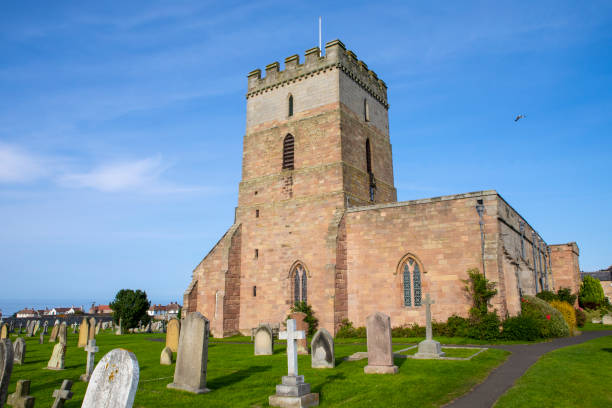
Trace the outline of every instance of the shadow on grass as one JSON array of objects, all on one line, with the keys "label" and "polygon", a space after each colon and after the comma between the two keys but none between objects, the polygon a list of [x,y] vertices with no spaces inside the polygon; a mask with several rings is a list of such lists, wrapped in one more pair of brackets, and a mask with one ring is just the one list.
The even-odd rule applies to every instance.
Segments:
[{"label": "shadow on grass", "polygon": [[215,378],[207,382],[207,387],[211,389],[217,389],[231,385],[242,381],[255,374],[263,372],[268,371],[273,367],[269,365],[264,366],[253,366],[246,369],[239,370],[227,375]]},{"label": "shadow on grass", "polygon": [[339,380],[345,380],[347,376],[343,373],[335,373],[337,374],[332,374],[325,377],[325,379],[322,383],[311,389],[311,392],[315,393],[319,393],[321,399],[322,392],[321,394],[321,392],[323,385],[328,386],[333,382]]},{"label": "shadow on grass", "polygon": [[606,351],[607,352],[612,353],[612,348],[602,348],[602,351]]}]

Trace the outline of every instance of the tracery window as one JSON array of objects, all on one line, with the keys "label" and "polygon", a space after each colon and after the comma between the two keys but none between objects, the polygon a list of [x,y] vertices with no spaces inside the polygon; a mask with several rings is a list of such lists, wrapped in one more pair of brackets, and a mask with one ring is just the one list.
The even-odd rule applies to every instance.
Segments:
[{"label": "tracery window", "polygon": [[421,306],[422,302],[421,268],[418,262],[412,257],[408,255],[400,267],[400,271],[402,272],[403,288],[403,294],[404,306]]},{"label": "tracery window", "polygon": [[287,169],[294,170],[294,138],[290,133],[284,138],[283,145],[283,160],[282,169]]},{"label": "tracery window", "polygon": [[296,304],[300,302],[307,302],[307,282],[308,278],[306,269],[302,264],[298,263],[294,267],[292,271],[293,279],[293,303]]}]

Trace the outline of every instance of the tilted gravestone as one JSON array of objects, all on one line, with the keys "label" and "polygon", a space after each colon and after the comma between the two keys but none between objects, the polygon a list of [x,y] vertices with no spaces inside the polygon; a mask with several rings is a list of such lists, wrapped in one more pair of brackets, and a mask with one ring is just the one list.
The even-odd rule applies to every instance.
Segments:
[{"label": "tilted gravestone", "polygon": [[8,324],[5,323],[1,325],[0,331],[0,340],[2,340],[8,338]]},{"label": "tilted gravestone", "polygon": [[173,319],[169,321],[167,330],[166,335],[166,346],[170,348],[173,352],[177,352],[178,348],[180,332],[180,321],[177,319]]},{"label": "tilted gravestone", "polygon": [[26,337],[33,337],[35,322],[34,320],[29,320],[27,326]]},{"label": "tilted gravestone", "polygon": [[30,380],[18,380],[16,387],[16,392],[8,396],[7,403],[9,405],[16,408],[33,408],[35,401],[35,397],[28,395],[30,392]]},{"label": "tilted gravestone", "polygon": [[274,345],[272,329],[267,325],[260,325],[257,329],[255,333],[254,340],[254,355],[273,355],[273,347]]},{"label": "tilted gravestone", "polygon": [[[301,312],[290,313],[290,318],[296,320],[296,326],[298,331],[304,331],[308,335],[309,326],[305,319],[307,316],[305,313]],[[306,337],[297,341],[297,350],[299,355],[305,355],[309,354],[308,346]]]},{"label": "tilted gravestone", "polygon": [[37,320],[35,323],[34,330],[33,334],[35,335],[37,334],[40,327],[40,320]]},{"label": "tilted gravestone", "polygon": [[127,408],[132,407],[138,386],[139,376],[139,367],[138,362],[134,354],[124,349],[114,349],[105,355],[96,366],[90,379],[81,408],[96,408],[100,407]]},{"label": "tilted gravestone", "polygon": [[13,348],[10,339],[4,339],[0,341],[0,406],[3,406],[6,400],[7,396],[8,389],[13,366],[14,359],[13,352]]},{"label": "tilted gravestone", "polygon": [[206,386],[206,380],[208,353],[209,321],[198,312],[192,312],[183,320],[180,334],[176,365],[174,376],[174,382],[167,385],[168,388],[183,390],[197,394],[201,394],[211,391]]},{"label": "tilted gravestone", "polygon": [[87,351],[86,373],[81,375],[80,379],[85,382],[88,382],[90,379],[94,369],[95,355],[100,349],[96,346],[96,341],[94,338],[93,340],[89,340],[88,344],[85,348],[86,353]]},{"label": "tilted gravestone", "polygon": [[25,358],[26,350],[26,343],[24,339],[20,337],[15,340],[15,342],[13,345],[13,351],[14,363],[21,365],[23,364]]},{"label": "tilted gravestone", "polygon": [[88,336],[88,340],[90,340],[95,339],[96,331],[96,319],[93,317],[92,316],[89,320],[89,328],[88,326],[89,331]]},{"label": "tilted gravestone", "polygon": [[165,347],[162,351],[160,357],[160,365],[172,365],[173,355],[172,351],[169,347]]},{"label": "tilted gravestone", "polygon": [[398,367],[394,365],[392,348],[391,331],[390,317],[379,312],[377,312],[367,317],[366,322],[367,339],[368,361],[368,365],[364,367],[365,374],[396,374],[398,371]]},{"label": "tilted gravestone", "polygon": [[72,391],[71,393],[72,381],[70,380],[63,380],[61,388],[54,390],[52,395],[54,399],[54,404],[53,402],[52,408],[60,408],[64,407],[65,401],[71,399],[73,395]]},{"label": "tilted gravestone", "polygon": [[53,327],[49,340],[49,342],[56,342],[59,331],[60,326],[59,323],[56,323]]},{"label": "tilted gravestone", "polygon": [[59,327],[58,334],[59,342],[65,344],[67,344],[67,326],[66,322],[62,322]]},{"label": "tilted gravestone", "polygon": [[54,370],[63,370],[64,368],[65,357],[66,349],[66,344],[59,342],[53,348],[52,355],[47,365],[47,369]]},{"label": "tilted gravestone", "polygon": [[80,326],[79,336],[78,341],[78,347],[84,347],[88,344],[89,326],[89,320],[85,317],[84,317]]},{"label": "tilted gravestone", "polygon": [[311,364],[312,368],[335,368],[334,343],[333,336],[324,328],[320,328],[313,337],[311,343],[311,354],[312,352]]}]

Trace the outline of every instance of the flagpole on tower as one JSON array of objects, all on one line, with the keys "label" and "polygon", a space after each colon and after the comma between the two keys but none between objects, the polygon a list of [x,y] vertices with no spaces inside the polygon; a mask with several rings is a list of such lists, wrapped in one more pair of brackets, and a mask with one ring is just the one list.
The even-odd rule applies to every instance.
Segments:
[{"label": "flagpole on tower", "polygon": [[321,16],[319,16],[319,49],[322,50],[321,29]]}]

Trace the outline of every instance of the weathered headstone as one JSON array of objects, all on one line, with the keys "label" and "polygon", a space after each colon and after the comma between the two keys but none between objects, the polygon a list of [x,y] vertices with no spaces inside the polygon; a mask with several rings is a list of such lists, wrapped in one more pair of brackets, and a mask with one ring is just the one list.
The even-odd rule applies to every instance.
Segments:
[{"label": "weathered headstone", "polygon": [[14,359],[13,352],[13,347],[11,343],[10,339],[4,339],[0,341],[0,406],[3,406],[6,399],[12,371]]},{"label": "weathered headstone", "polygon": [[58,334],[59,342],[65,344],[67,344],[67,327],[66,322],[62,322],[59,327]]},{"label": "weathered headstone", "polygon": [[2,340],[8,338],[8,324],[5,323],[1,325],[0,331],[0,340]]},{"label": "weathered headstone", "polygon": [[257,329],[255,333],[254,340],[254,355],[273,355],[273,350],[274,342],[272,329],[267,325],[260,325]]},{"label": "weathered headstone", "polygon": [[311,364],[312,368],[335,368],[334,343],[333,336],[324,328],[320,328],[313,337],[311,343],[311,354],[312,352]]},{"label": "weathered headstone", "polygon": [[93,340],[89,340],[88,344],[85,348],[86,353],[87,351],[86,373],[80,376],[81,381],[88,382],[90,379],[94,369],[95,355],[100,349],[96,346],[96,341],[94,338]]},{"label": "weathered headstone", "polygon": [[15,408],[34,408],[35,397],[27,395],[30,393],[30,380],[18,380],[16,387],[16,392],[9,395],[7,400],[7,404]]},{"label": "weathered headstone", "polygon": [[54,402],[51,408],[60,408],[64,407],[65,401],[71,399],[73,395],[72,391],[71,393],[72,381],[70,380],[63,380],[61,388],[54,390],[53,394]]},{"label": "weathered headstone", "polygon": [[80,326],[79,336],[78,341],[78,347],[84,347],[86,346],[88,342],[89,328],[89,320],[85,317],[84,317]]},{"label": "weathered headstone", "polygon": [[414,356],[414,358],[425,359],[433,359],[442,357],[445,353],[441,351],[441,346],[439,342],[433,340],[431,318],[431,304],[436,303],[431,299],[429,294],[427,294],[423,303],[425,304],[426,308],[426,339],[422,341],[418,344],[418,352]]},{"label": "weathered headstone", "polygon": [[119,322],[117,329],[115,333],[117,335],[123,335],[122,320],[120,317]]},{"label": "weathered headstone", "polygon": [[290,318],[287,322],[287,331],[279,332],[279,339],[287,339],[288,376],[282,376],[282,383],[276,386],[276,394],[269,397],[269,405],[276,407],[304,407],[317,406],[319,403],[319,393],[310,393],[310,384],[304,382],[304,375],[298,375],[297,341],[306,338],[305,331],[296,331],[296,321]]},{"label": "weathered headstone", "polygon": [[34,328],[35,326],[35,321],[33,320],[29,320],[27,326],[26,337],[33,337]]},{"label": "weathered headstone", "polygon": [[[305,313],[301,312],[290,313],[290,318],[296,320],[296,326],[298,331],[304,331],[304,333],[308,334],[309,326],[305,319],[307,316]],[[304,339],[299,339],[297,343],[297,350],[299,355],[305,355],[309,354],[308,346],[306,337],[302,338]]]},{"label": "weathered headstone", "polygon": [[24,339],[20,337],[15,340],[15,342],[13,345],[13,353],[14,363],[21,365],[23,364],[25,358],[26,352],[26,343]]},{"label": "weathered headstone", "polygon": [[607,325],[612,325],[612,315],[608,314],[602,317],[602,324]]},{"label": "weathered headstone", "polygon": [[39,344],[43,344],[44,342],[44,334],[42,330],[40,331],[39,340]]},{"label": "weathered headstone", "polygon": [[49,340],[49,342],[56,342],[59,331],[60,326],[59,323],[57,323],[53,326]]},{"label": "weathered headstone", "polygon": [[35,323],[34,329],[34,333],[33,333],[34,335],[38,334],[38,331],[40,327],[40,320],[37,320]]},{"label": "weathered headstone", "polygon": [[88,340],[90,340],[95,339],[96,331],[96,319],[93,317],[92,316],[89,320],[89,327]]},{"label": "weathered headstone", "polygon": [[99,321],[96,325],[95,331],[95,335],[98,335],[100,330],[101,324],[103,322]]},{"label": "weathered headstone", "polygon": [[192,312],[184,319],[180,333],[178,351],[173,383],[168,384],[167,388],[179,389],[198,394],[209,392],[210,390],[206,388],[206,380],[208,353],[209,321],[198,312]]},{"label": "weathered headstone", "polygon": [[47,365],[47,369],[54,370],[64,370],[64,365],[66,349],[66,344],[59,342],[53,348],[52,355]]},{"label": "weathered headstone", "polygon": [[391,331],[390,317],[379,312],[377,312],[367,317],[366,322],[367,339],[368,361],[368,365],[364,367],[365,374],[396,374],[398,371],[398,367],[394,365],[392,348]]},{"label": "weathered headstone", "polygon": [[138,362],[134,354],[124,349],[114,349],[105,355],[96,366],[90,379],[81,408],[101,408],[105,407],[122,408],[128,408],[132,407],[138,386],[139,376],[139,367]]},{"label": "weathered headstone", "polygon": [[48,322],[49,321],[45,320],[43,326],[43,331],[44,335],[47,335],[48,333]]},{"label": "weathered headstone", "polygon": [[160,357],[160,365],[172,365],[173,355],[173,354],[170,348],[166,346],[162,351]]},{"label": "weathered headstone", "polygon": [[178,348],[180,332],[180,321],[177,319],[172,319],[168,324],[166,335],[166,347],[169,347],[173,352],[177,352]]}]

